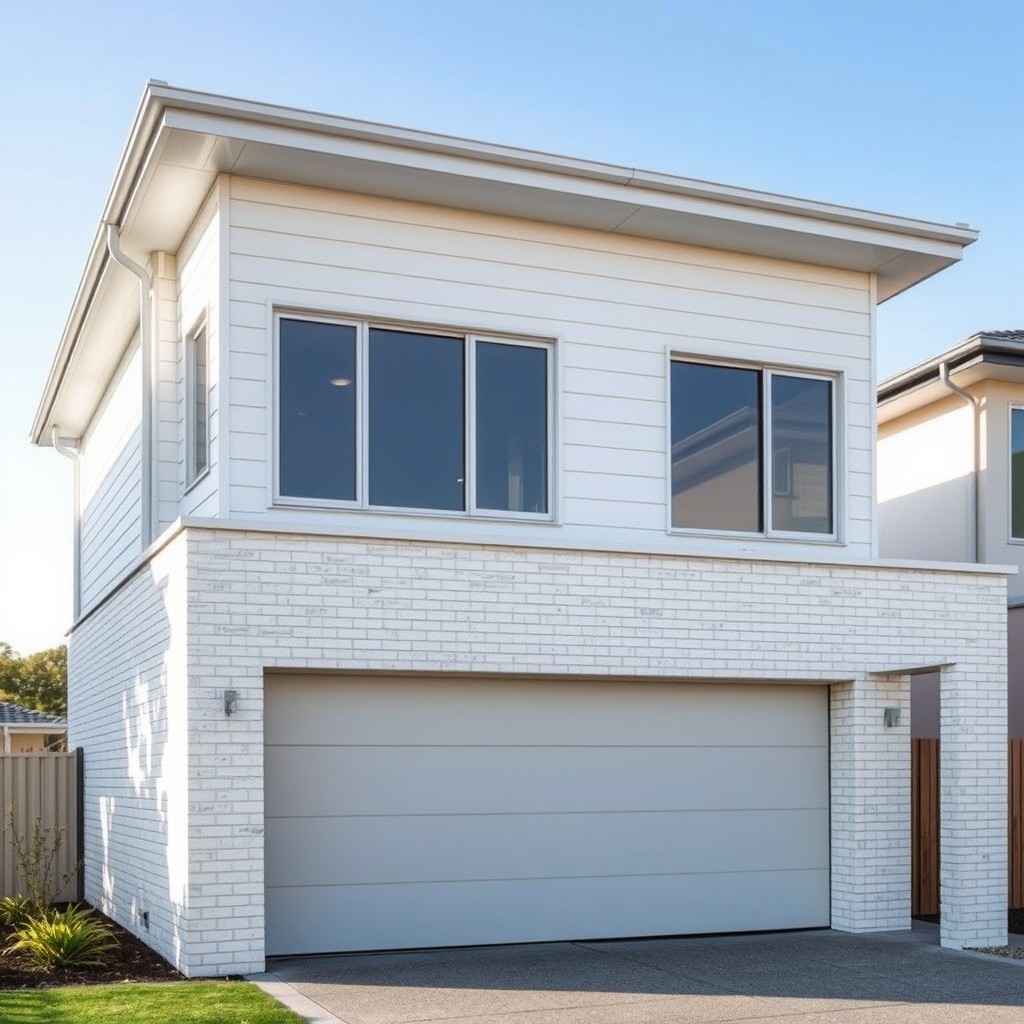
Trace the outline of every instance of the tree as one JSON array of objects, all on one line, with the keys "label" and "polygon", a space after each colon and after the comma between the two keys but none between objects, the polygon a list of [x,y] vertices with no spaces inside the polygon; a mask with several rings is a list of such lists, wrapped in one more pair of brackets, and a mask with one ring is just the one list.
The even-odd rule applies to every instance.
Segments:
[{"label": "tree", "polygon": [[23,657],[19,656],[8,643],[0,642],[0,698],[6,699],[25,707],[50,714],[67,716],[67,649],[65,645],[42,651]]}]

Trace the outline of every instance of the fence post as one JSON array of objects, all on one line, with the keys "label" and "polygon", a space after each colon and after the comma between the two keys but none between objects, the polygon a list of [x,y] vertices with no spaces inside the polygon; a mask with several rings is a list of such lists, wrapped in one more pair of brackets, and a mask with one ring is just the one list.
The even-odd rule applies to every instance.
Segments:
[{"label": "fence post", "polygon": [[85,852],[84,803],[84,749],[80,746],[75,748],[76,782],[76,861],[78,868],[76,878],[77,902],[84,902],[84,878],[85,874],[84,859]]}]

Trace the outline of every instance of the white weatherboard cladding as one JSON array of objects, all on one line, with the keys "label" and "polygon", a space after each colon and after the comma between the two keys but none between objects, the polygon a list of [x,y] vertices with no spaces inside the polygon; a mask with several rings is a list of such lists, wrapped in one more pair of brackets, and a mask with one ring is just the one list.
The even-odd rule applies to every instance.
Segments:
[{"label": "white weatherboard cladding", "polygon": [[87,608],[119,581],[141,552],[141,479],[140,456],[141,404],[141,357],[137,337],[130,345],[83,439],[81,479],[81,565],[82,607]]},{"label": "white weatherboard cladding", "polygon": [[[561,544],[663,540],[667,524],[666,454],[668,449],[667,353],[828,371],[842,375],[840,519],[850,558],[871,556],[871,356],[870,279],[863,274],[369,197],[239,179],[230,179],[230,312],[231,516],[266,516],[272,488],[272,307],[553,339],[559,348],[556,421],[556,508]],[[306,511],[278,509],[282,521],[307,530],[324,521],[378,522],[379,513]],[[497,531],[505,538],[526,543],[545,528],[504,522]],[[452,539],[485,539],[484,526],[450,521]],[[395,536],[415,536],[415,516],[394,521]]]},{"label": "white weatherboard cladding", "polygon": [[593,681],[473,680],[283,675],[266,680],[266,790],[267,954],[817,926],[829,924],[828,831],[828,695],[824,687],[711,686]]},{"label": "white weatherboard cladding", "polygon": [[[179,253],[177,361],[175,382],[177,401],[177,448],[173,481],[176,495],[180,495],[180,515],[218,515],[221,453],[220,423],[220,345],[219,312],[221,305],[220,279],[222,260],[220,249],[222,211],[219,205],[219,189],[215,188],[205,202]],[[209,468],[207,473],[186,491],[187,400],[184,338],[199,327],[205,327],[208,346],[208,363]]]}]

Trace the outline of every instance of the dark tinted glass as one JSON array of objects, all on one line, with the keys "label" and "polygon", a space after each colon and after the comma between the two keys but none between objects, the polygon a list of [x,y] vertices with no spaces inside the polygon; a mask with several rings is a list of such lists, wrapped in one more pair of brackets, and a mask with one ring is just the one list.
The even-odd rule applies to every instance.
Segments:
[{"label": "dark tinted glass", "polygon": [[281,495],[325,499],[354,500],[356,495],[356,329],[352,326],[286,319],[280,320],[279,385],[279,466]]},{"label": "dark tinted glass", "polygon": [[771,447],[772,457],[772,526],[773,530],[829,534],[833,533],[832,460],[832,382],[774,374],[771,381],[772,425]]},{"label": "dark tinted glass", "polygon": [[207,342],[205,329],[196,335],[192,341],[193,381],[193,438],[192,471],[191,478],[194,480],[208,468],[208,379]]},{"label": "dark tinted glass", "polygon": [[479,508],[521,512],[546,513],[548,508],[547,483],[547,352],[542,348],[483,342],[476,342],[476,501]]},{"label": "dark tinted glass", "polygon": [[464,510],[464,343],[462,339],[380,329],[369,331],[369,484],[370,504],[380,506],[456,510]]},{"label": "dark tinted glass", "polygon": [[756,532],[761,530],[761,456],[760,373],[754,370],[679,362],[671,363],[671,435],[672,525],[677,527]]},{"label": "dark tinted glass", "polygon": [[1024,539],[1024,409],[1011,409],[1011,536],[1016,539]]}]

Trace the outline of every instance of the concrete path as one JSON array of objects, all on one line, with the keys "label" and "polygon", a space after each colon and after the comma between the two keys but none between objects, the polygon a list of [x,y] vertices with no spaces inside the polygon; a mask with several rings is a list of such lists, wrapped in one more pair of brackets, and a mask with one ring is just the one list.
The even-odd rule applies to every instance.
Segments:
[{"label": "concrete path", "polygon": [[939,949],[933,928],[917,926],[914,933],[857,936],[825,931],[750,936],[566,943],[390,954],[356,955],[273,961],[265,981],[275,982],[276,994],[297,994],[296,1008],[310,1020],[356,1024],[666,1024],[670,1022],[769,1022],[783,1024],[1024,1024],[1024,963]]}]

